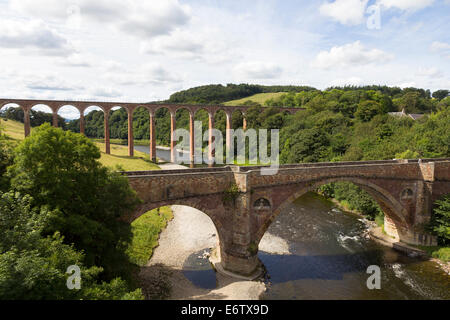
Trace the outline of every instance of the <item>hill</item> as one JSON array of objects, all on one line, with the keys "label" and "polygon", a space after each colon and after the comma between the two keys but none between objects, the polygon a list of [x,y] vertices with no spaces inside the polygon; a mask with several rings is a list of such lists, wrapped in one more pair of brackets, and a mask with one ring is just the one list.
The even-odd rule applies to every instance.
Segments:
[{"label": "hill", "polygon": [[311,91],[316,90],[315,88],[304,86],[267,86],[259,85],[241,84],[237,85],[233,84],[227,84],[226,86],[220,85],[208,85],[196,87],[186,90],[174,93],[170,97],[166,102],[173,103],[204,104],[217,104],[252,96],[256,94],[263,93],[292,92]]},{"label": "hill", "polygon": [[272,99],[280,98],[282,95],[288,93],[286,92],[276,92],[274,93],[261,93],[251,96],[240,99],[229,101],[224,103],[224,105],[233,106],[241,105],[247,101],[251,101],[259,104],[264,105],[267,100]]}]

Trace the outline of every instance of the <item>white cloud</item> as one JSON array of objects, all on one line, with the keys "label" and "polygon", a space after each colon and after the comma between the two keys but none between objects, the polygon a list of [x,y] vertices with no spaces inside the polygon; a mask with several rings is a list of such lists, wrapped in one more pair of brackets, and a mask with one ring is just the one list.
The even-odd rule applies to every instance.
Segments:
[{"label": "white cloud", "polygon": [[363,80],[361,78],[357,77],[351,77],[349,78],[341,78],[331,81],[329,86],[333,87],[334,86],[343,86],[350,85],[357,86],[361,85]]},{"label": "white cloud", "polygon": [[337,0],[333,2],[328,2],[321,5],[319,10],[321,14],[330,17],[334,20],[346,25],[357,25],[363,23],[365,10],[368,0]]},{"label": "white cloud", "polygon": [[68,40],[47,26],[47,25],[40,21],[34,20],[29,21],[11,20],[0,20],[0,47],[11,49],[27,49],[28,54],[32,50],[40,54],[47,55],[68,55],[74,50]]},{"label": "white cloud", "polygon": [[80,117],[80,113],[78,109],[72,106],[64,106],[58,110],[58,115],[66,119],[71,119],[69,120],[75,119],[79,119]]},{"label": "white cloud", "polygon": [[124,70],[120,65],[113,62],[110,62],[113,68],[111,72],[107,72],[104,76],[105,79],[118,85],[127,86],[141,86],[152,85],[161,86],[180,82],[181,78],[173,74],[159,64],[147,64],[142,66],[138,69],[132,69]]},{"label": "white cloud", "polygon": [[282,68],[274,64],[264,62],[257,61],[253,62],[242,63],[236,66],[234,70],[237,75],[242,77],[246,79],[252,79],[256,80],[261,79],[271,79],[278,78],[282,73]]},{"label": "white cloud", "polygon": [[436,41],[431,44],[430,49],[432,52],[437,53],[446,58],[450,59],[450,44],[448,43]]},{"label": "white cloud", "polygon": [[157,37],[141,42],[140,52],[144,54],[166,56],[173,58],[181,59],[199,62],[205,62],[211,64],[222,64],[225,62],[233,62],[241,55],[236,49],[236,45],[238,35],[232,32],[225,27],[219,28],[216,27],[205,30],[200,26],[196,25],[189,28],[174,30],[171,34]]},{"label": "white cloud", "polygon": [[102,86],[100,87],[95,87],[91,89],[90,90],[89,92],[93,95],[97,97],[112,98],[122,97],[122,93],[119,91],[111,87]]},{"label": "white cloud", "polygon": [[439,78],[443,77],[443,72],[435,67],[430,67],[432,68],[419,68],[419,69],[416,73],[417,76],[420,76],[432,78]]},{"label": "white cloud", "polygon": [[169,36],[162,36],[149,41],[142,42],[141,47],[141,52],[147,54],[156,54],[177,53],[178,55],[190,57],[198,55],[204,52],[205,47],[202,42],[195,37],[191,33],[185,32],[175,32]]},{"label": "white cloud", "polygon": [[88,58],[87,56],[80,54],[73,54],[65,58],[61,63],[64,65],[74,67],[90,67],[92,66],[91,62],[93,58]]},{"label": "white cloud", "polygon": [[343,67],[360,66],[375,63],[384,63],[394,58],[392,55],[378,49],[368,49],[358,41],[355,42],[341,46],[336,46],[331,48],[330,51],[321,51],[313,62],[311,66],[322,69],[328,69],[334,67]]},{"label": "white cloud", "polygon": [[[11,9],[22,13],[44,19],[59,20],[63,20],[67,23],[74,20],[81,26],[87,23],[97,23],[103,26],[111,26],[130,35],[146,38],[154,36],[168,34],[177,27],[184,25],[190,20],[190,10],[188,6],[180,4],[178,0],[153,1],[127,0],[78,0],[75,5],[73,0],[11,0]],[[74,19],[74,15],[79,16],[79,19]]]},{"label": "white cloud", "polygon": [[432,43],[431,48],[434,52],[437,52],[443,50],[450,50],[450,44],[442,42],[441,42],[436,41]]},{"label": "white cloud", "polygon": [[431,5],[434,3],[434,0],[379,0],[378,3],[389,9],[390,8],[396,8],[402,10],[408,10],[413,11],[422,9]]}]

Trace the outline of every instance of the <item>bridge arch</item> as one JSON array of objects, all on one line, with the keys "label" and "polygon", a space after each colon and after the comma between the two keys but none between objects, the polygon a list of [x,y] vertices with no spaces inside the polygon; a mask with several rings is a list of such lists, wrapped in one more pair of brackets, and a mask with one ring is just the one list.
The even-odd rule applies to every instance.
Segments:
[{"label": "bridge arch", "polygon": [[223,216],[213,209],[217,207],[212,208],[209,201],[202,201],[198,199],[192,198],[188,198],[184,199],[177,199],[156,204],[154,203],[145,203],[136,210],[132,215],[127,217],[123,217],[122,219],[130,223],[137,219],[144,214],[152,210],[163,207],[175,205],[178,206],[193,208],[199,211],[203,214],[207,216],[214,226],[216,231],[217,239],[217,246],[221,251],[226,250],[225,244],[229,236],[222,220]]},{"label": "bridge arch", "polygon": [[272,223],[285,209],[296,200],[305,194],[316,190],[323,185],[335,182],[349,182],[359,187],[370,195],[373,200],[379,205],[388,219],[395,224],[395,230],[391,230],[391,233],[396,233],[401,239],[399,231],[407,226],[408,224],[405,217],[407,214],[406,210],[402,205],[390,192],[379,186],[365,179],[354,177],[333,177],[319,180],[299,188],[285,198],[277,207],[273,209],[269,216],[265,219],[263,224],[258,229],[255,236],[255,241],[258,244]]}]

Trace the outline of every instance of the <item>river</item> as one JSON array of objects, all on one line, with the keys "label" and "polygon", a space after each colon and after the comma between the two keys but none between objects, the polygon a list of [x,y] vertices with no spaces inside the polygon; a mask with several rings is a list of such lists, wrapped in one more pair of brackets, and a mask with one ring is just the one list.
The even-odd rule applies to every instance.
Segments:
[{"label": "river", "polygon": [[[289,243],[290,255],[273,255],[260,252],[259,256],[267,270],[268,290],[265,295],[264,299],[390,299],[450,299],[450,277],[436,263],[409,256],[378,244],[368,238],[366,223],[359,216],[338,210],[333,203],[318,195],[310,193],[300,198],[278,217],[267,231],[284,239]],[[366,283],[369,276],[366,272],[369,265],[378,265],[381,270],[381,290],[368,290]]]},{"label": "river", "polygon": [[[368,237],[367,221],[356,215],[337,209],[333,203],[314,193],[308,193],[296,201],[277,217],[268,230],[272,237],[282,239],[288,243],[289,254],[270,254],[260,250],[259,257],[266,269],[265,283],[268,289],[261,298],[269,300],[314,300],[318,299],[349,300],[359,299],[368,300],[446,299],[450,299],[450,277],[434,262],[412,257],[376,243]],[[213,289],[216,283],[213,271],[202,256],[201,252],[197,252],[185,261],[184,275],[198,288]],[[381,289],[369,290],[366,285],[368,277],[367,268],[372,265],[380,266],[381,272]]]}]

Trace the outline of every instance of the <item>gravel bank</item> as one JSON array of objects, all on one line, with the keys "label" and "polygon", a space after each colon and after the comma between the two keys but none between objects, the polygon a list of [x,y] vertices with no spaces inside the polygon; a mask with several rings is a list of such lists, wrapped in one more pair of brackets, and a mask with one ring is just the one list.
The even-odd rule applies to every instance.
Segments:
[{"label": "gravel bank", "polygon": [[[166,283],[158,284],[159,277],[166,277],[168,284],[172,287],[169,299],[202,299],[253,300],[258,299],[266,289],[264,283],[257,281],[242,281],[217,273],[216,278],[217,285],[216,289],[210,290],[197,287],[190,282],[182,273],[184,261],[192,254],[202,250],[216,247],[217,243],[216,229],[208,216],[193,208],[181,206],[172,206],[174,218],[160,236],[159,247],[155,249],[153,256],[147,265],[141,269],[140,278],[144,289],[156,286],[165,289]],[[270,253],[289,254],[288,245],[283,239],[267,234],[261,242],[260,249]],[[148,296],[152,296],[152,292],[146,292]]]}]

